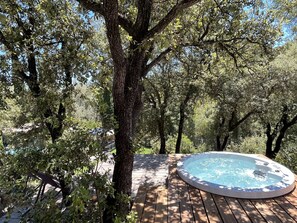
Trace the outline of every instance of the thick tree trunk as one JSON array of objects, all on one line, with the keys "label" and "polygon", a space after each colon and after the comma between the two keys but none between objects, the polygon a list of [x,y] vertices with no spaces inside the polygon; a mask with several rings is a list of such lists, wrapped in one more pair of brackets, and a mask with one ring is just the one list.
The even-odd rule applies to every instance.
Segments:
[{"label": "thick tree trunk", "polygon": [[116,214],[122,217],[129,213],[130,209],[130,204],[124,201],[123,196],[131,196],[132,180],[132,174],[134,157],[132,140],[133,138],[133,109],[127,107],[127,103],[120,103],[118,97],[114,104],[114,113],[117,121],[117,125],[115,131],[115,142],[116,150],[115,163],[112,180],[114,185],[115,193],[115,197],[110,196],[107,200],[108,208],[105,210],[103,222],[113,222]]},{"label": "thick tree trunk", "polygon": [[[114,109],[115,118],[117,122],[115,128],[115,142],[116,150],[115,163],[113,175],[113,181],[115,192],[115,199],[110,197],[108,199],[109,210],[104,213],[104,222],[112,222],[116,214],[122,217],[129,213],[131,205],[121,196],[130,196],[132,188],[132,174],[134,157],[133,148],[133,139],[136,125],[140,111],[142,107],[141,94],[142,96],[142,89],[141,78],[144,72],[144,68],[143,63],[145,63],[144,56],[144,51],[136,50],[137,46],[132,44],[131,46],[131,53],[128,60],[120,59],[115,63],[114,70],[113,95]],[[122,66],[118,66],[120,62]]]},{"label": "thick tree trunk", "polygon": [[[118,118],[119,122],[118,121],[119,127],[116,131],[115,138],[115,143],[117,151],[115,159],[115,165],[113,175],[113,180],[114,186],[116,193],[117,199],[121,199],[118,196],[122,194],[130,196],[131,195],[132,181],[132,173],[134,157],[133,152],[132,138],[133,138],[132,131],[133,133],[132,124],[132,118],[133,114],[127,111],[126,114],[119,114],[115,113]],[[115,208],[121,213],[128,213],[130,209],[130,205],[118,201],[119,206]]]},{"label": "thick tree trunk", "polygon": [[[130,209],[130,204],[123,201],[125,199],[121,199],[121,195],[131,196],[132,180],[132,173],[134,156],[133,151],[133,146],[132,142],[133,138],[133,122],[134,116],[132,108],[127,107],[128,104],[124,102],[122,103],[117,99],[114,104],[114,112],[117,122],[117,127],[115,130],[115,142],[116,150],[115,163],[113,175],[113,180],[115,192],[115,199],[109,199],[109,205],[113,206],[111,210],[116,210],[116,213],[120,214],[127,214]],[[105,222],[111,222],[111,219],[113,219],[115,213],[107,214],[107,218],[105,218]]]},{"label": "thick tree trunk", "polygon": [[[169,23],[177,17],[181,11],[195,4],[198,0],[184,1],[176,4],[168,14],[155,25],[155,27],[149,30],[151,19],[151,12],[153,8],[153,1],[149,0],[137,1],[138,14],[134,23],[119,15],[119,1],[115,0],[104,0],[99,3],[86,0],[78,0],[86,8],[99,13],[104,17],[105,21],[107,38],[109,42],[109,46],[114,66],[113,89],[114,115],[117,121],[115,132],[115,142],[117,151],[113,176],[114,187],[116,195],[124,194],[131,195],[133,159],[133,150],[132,145],[134,129],[137,122],[139,112],[141,108],[140,98],[141,94],[141,80],[153,66],[157,64],[170,50],[165,51],[147,65],[150,58],[151,50],[147,50],[153,46],[147,47],[147,40],[161,32],[167,27]],[[120,30],[120,26],[126,30],[129,35],[133,37],[128,52],[124,52],[124,48],[122,44],[122,38]],[[121,215],[128,215],[129,207],[122,199],[114,203],[110,197],[108,205],[117,204],[117,212]],[[105,222],[110,222],[114,216],[108,215],[112,218],[105,218]],[[115,210],[110,211],[115,213]]]}]

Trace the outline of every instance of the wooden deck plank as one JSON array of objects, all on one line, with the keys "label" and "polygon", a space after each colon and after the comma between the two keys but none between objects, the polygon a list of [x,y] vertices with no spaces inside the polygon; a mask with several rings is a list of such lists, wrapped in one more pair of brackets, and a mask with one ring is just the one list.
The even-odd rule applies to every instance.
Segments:
[{"label": "wooden deck plank", "polygon": [[234,216],[228,204],[224,198],[224,197],[218,195],[214,195],[214,193],[212,196],[217,207],[221,217],[222,217],[223,222],[233,223],[237,223],[237,221]]},{"label": "wooden deck plank", "polygon": [[137,214],[138,218],[138,221],[139,223],[142,217],[144,207],[146,196],[146,187],[143,185],[142,184],[139,188],[136,196],[134,202],[132,209],[133,212],[134,210]]},{"label": "wooden deck plank", "polygon": [[[289,202],[297,208],[297,177],[295,174],[295,187],[293,191],[287,195],[285,196],[289,201]],[[286,197],[289,196],[289,198]]]},{"label": "wooden deck plank", "polygon": [[190,199],[192,203],[193,213],[195,220],[196,223],[209,223],[205,209],[203,203],[200,193],[200,190],[191,186],[189,186],[189,191]]},{"label": "wooden deck plank", "polygon": [[297,208],[297,197],[295,196],[291,193],[289,194],[288,194],[285,196],[284,196],[291,204]]},{"label": "wooden deck plank", "polygon": [[182,223],[185,222],[194,222],[193,212],[190,200],[188,191],[188,187],[186,183],[185,182],[181,180],[179,188],[180,192],[180,203],[181,221]]},{"label": "wooden deck plank", "polygon": [[155,220],[154,220],[156,223],[161,222],[166,222],[168,221],[167,216],[168,218],[167,200],[168,193],[168,189],[164,187],[160,186],[157,191],[157,202],[156,207]]},{"label": "wooden deck plank", "polygon": [[180,222],[180,215],[179,204],[178,195],[178,191],[170,189],[170,186],[168,189],[168,222],[176,222],[176,223]]},{"label": "wooden deck plank", "polygon": [[248,216],[240,204],[237,199],[231,198],[229,197],[227,197],[225,198],[230,208],[238,222],[239,223],[252,223]]},{"label": "wooden deck plank", "polygon": [[269,205],[270,210],[281,220],[281,222],[293,223],[297,222],[292,218],[291,217],[285,210],[284,210],[272,199],[270,199],[265,201],[267,205]]},{"label": "wooden deck plank", "polygon": [[292,193],[293,195],[297,197],[297,175],[295,175],[295,188]]},{"label": "wooden deck plank", "polygon": [[249,200],[239,199],[238,200],[239,202],[243,208],[250,219],[253,223],[266,223],[265,219],[262,217],[260,213],[256,208]]},{"label": "wooden deck plank", "polygon": [[295,188],[291,194],[295,196],[296,198],[297,196],[297,182]]},{"label": "wooden deck plank", "polygon": [[264,202],[261,200],[252,200],[252,202],[258,210],[268,223],[282,223],[280,219],[271,211],[269,206]]},{"label": "wooden deck plank", "polygon": [[294,206],[288,201],[283,197],[279,197],[274,199],[278,204],[280,206],[297,222],[297,210],[295,206]]},{"label": "wooden deck plank", "polygon": [[176,223],[180,222],[180,218],[179,201],[179,192],[177,187],[178,181],[178,177],[176,173],[176,161],[175,161],[173,156],[170,156],[169,159],[169,168],[168,187],[168,222]]},{"label": "wooden deck plank", "polygon": [[223,222],[220,216],[217,208],[210,193],[205,192],[201,190],[200,193],[204,204],[209,221],[209,222],[214,223],[221,223]]},{"label": "wooden deck plank", "polygon": [[157,195],[155,190],[157,189],[154,187],[147,189],[146,200],[144,206],[144,212],[141,219],[141,222],[144,222],[153,223],[154,221],[156,206]]}]

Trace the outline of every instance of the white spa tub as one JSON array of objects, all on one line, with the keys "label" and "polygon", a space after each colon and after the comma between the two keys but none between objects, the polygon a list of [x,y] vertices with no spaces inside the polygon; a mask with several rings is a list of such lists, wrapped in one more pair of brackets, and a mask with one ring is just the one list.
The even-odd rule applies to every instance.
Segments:
[{"label": "white spa tub", "polygon": [[278,163],[268,159],[258,157],[254,155],[242,154],[230,152],[208,152],[184,157],[177,163],[177,170],[180,177],[189,184],[195,187],[208,192],[220,195],[239,198],[256,199],[270,198],[280,196],[291,192],[295,186],[295,176],[289,169]]}]

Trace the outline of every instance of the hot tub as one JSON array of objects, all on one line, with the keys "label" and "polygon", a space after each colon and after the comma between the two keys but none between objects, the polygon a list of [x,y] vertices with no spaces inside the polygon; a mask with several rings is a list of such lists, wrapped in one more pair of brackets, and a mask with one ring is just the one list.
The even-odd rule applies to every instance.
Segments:
[{"label": "hot tub", "polygon": [[234,153],[232,152],[209,152],[187,156],[180,160],[177,165],[177,170],[180,177],[189,184],[202,190],[219,195],[239,198],[256,199],[270,198],[280,196],[291,192],[295,186],[295,176],[289,169],[278,163],[268,159],[258,157],[254,155]]}]

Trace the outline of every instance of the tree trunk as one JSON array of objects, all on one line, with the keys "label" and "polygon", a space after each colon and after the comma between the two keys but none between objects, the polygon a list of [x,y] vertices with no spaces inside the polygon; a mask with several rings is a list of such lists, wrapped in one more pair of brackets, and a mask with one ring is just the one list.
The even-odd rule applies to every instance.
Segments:
[{"label": "tree trunk", "polygon": [[[125,194],[129,196],[131,195],[132,179],[133,159],[134,161],[132,142],[132,130],[131,119],[132,114],[116,114],[119,119],[119,128],[116,132],[115,137],[115,143],[117,151],[113,176],[114,187],[118,196],[121,193]],[[126,213],[130,209],[129,205],[122,205],[117,207],[120,213]],[[124,119],[128,116],[131,118]]]},{"label": "tree trunk", "polygon": [[164,105],[161,105],[160,112],[160,116],[157,121],[158,123],[158,128],[160,140],[160,147],[159,154],[166,154],[166,146],[165,129],[165,109],[161,107]]},{"label": "tree trunk", "polygon": [[[230,137],[230,133],[234,133],[234,129],[235,131],[239,126],[241,124],[251,116],[255,111],[253,110],[247,113],[240,119],[239,120],[236,111],[237,110],[234,110],[231,114],[231,116],[229,120],[228,121],[227,126],[228,126],[227,130],[223,128],[226,122],[226,121],[225,117],[222,117],[222,119],[220,123],[219,124],[219,132],[216,138],[217,146],[217,151],[223,151],[225,150],[228,143],[229,137]],[[222,138],[224,134],[225,135],[223,141],[222,143],[221,141],[221,136]]]},{"label": "tree trunk", "polygon": [[269,158],[273,159],[274,155],[273,150],[273,142],[276,136],[276,132],[271,133],[271,127],[270,123],[267,123],[266,128],[266,134],[267,138],[266,143],[266,151],[265,155]]},{"label": "tree trunk", "polygon": [[216,137],[216,151],[221,151],[221,142],[220,137],[218,134]]},{"label": "tree trunk", "polygon": [[52,141],[52,143],[54,143],[58,140],[57,139],[61,137],[63,133],[63,122],[66,116],[66,110],[63,104],[61,102],[59,106],[58,113],[56,114],[54,114],[50,108],[46,110],[44,116],[46,119],[49,118],[56,119],[51,122],[45,121],[46,125],[50,133]]},{"label": "tree trunk", "polygon": [[216,149],[218,151],[224,151],[226,148],[228,142],[229,136],[230,135],[226,135],[223,140],[223,142],[221,142],[221,136],[219,135],[217,135],[216,140],[216,146],[217,144]]},{"label": "tree trunk", "polygon": [[158,121],[158,128],[160,140],[160,145],[159,154],[166,154],[166,141],[164,129],[164,121],[161,117]]},{"label": "tree trunk", "polygon": [[[116,153],[114,170],[113,175],[113,180],[115,192],[116,197],[117,201],[113,200],[109,205],[113,205],[118,204],[115,208],[116,212],[124,215],[128,213],[130,209],[130,204],[125,203],[119,196],[124,195],[131,196],[132,180],[132,173],[134,156],[133,153],[133,146],[132,142],[134,129],[133,128],[133,120],[138,119],[134,116],[137,114],[127,101],[128,100],[135,100],[135,95],[130,95],[130,97],[126,97],[124,101],[119,100],[120,98],[114,96],[114,111],[115,117],[117,121],[117,127],[115,130],[115,139]],[[111,220],[105,219],[105,222],[109,222]],[[114,212],[110,218],[114,218]]]},{"label": "tree trunk", "polygon": [[68,201],[68,197],[71,193],[71,190],[69,186],[65,181],[64,175],[59,169],[58,175],[58,179],[61,189],[62,197],[62,201],[65,205],[66,206],[70,206],[71,204],[71,200],[69,199]]},{"label": "tree trunk", "polygon": [[[144,58],[145,51],[135,50],[139,46],[131,44],[130,47],[132,52],[127,60],[122,57],[118,57],[118,55],[113,55],[114,61],[113,101],[114,103],[114,113],[116,121],[115,132],[115,144],[116,150],[115,163],[113,175],[113,181],[115,192],[115,199],[111,197],[108,198],[108,203],[109,209],[104,214],[104,222],[112,222],[116,214],[121,217],[125,216],[129,213],[131,204],[127,203],[127,199],[123,199],[123,196],[130,196],[132,188],[132,174],[134,157],[133,148],[133,139],[136,125],[140,111],[142,107],[141,94],[142,96],[142,87],[141,78],[144,73],[144,65],[146,62]],[[113,42],[111,37],[110,41]]]},{"label": "tree trunk", "polygon": [[286,128],[282,128],[280,131],[275,143],[274,150],[273,150],[271,155],[273,156],[270,157],[268,158],[275,159],[277,155],[281,148],[282,141],[285,136]]},{"label": "tree trunk", "polygon": [[271,137],[267,137],[266,146],[266,153],[265,155],[269,158],[273,159],[274,156],[272,148],[273,140],[273,138]]},{"label": "tree trunk", "polygon": [[[289,110],[287,105],[284,105],[282,115],[279,122],[278,122],[274,128],[273,132],[272,133],[271,124],[267,122],[266,129],[266,134],[267,138],[266,145],[266,155],[268,158],[275,159],[277,155],[281,148],[282,140],[284,139],[286,131],[293,125],[297,124],[297,115],[293,116],[291,120],[289,120],[289,116],[288,114]],[[273,142],[276,137],[276,141],[273,149]],[[279,127],[282,126],[281,128]]]},{"label": "tree trunk", "polygon": [[282,127],[279,131],[279,133],[275,143],[274,149],[272,155],[272,159],[275,159],[281,148],[282,142],[285,136],[286,132],[292,125],[296,124],[297,120],[297,115],[296,115],[290,120],[288,120],[288,106],[284,106],[283,113],[281,120],[281,121],[283,125]]},{"label": "tree trunk", "polygon": [[127,196],[131,196],[132,180],[132,174],[134,157],[132,140],[133,138],[133,121],[134,117],[133,108],[127,107],[128,103],[122,102],[118,97],[114,99],[114,111],[115,117],[117,121],[117,125],[115,131],[115,142],[116,150],[115,163],[112,180],[114,185],[115,193],[115,197],[111,196],[107,199],[108,208],[104,211],[103,222],[112,222],[116,214],[121,217],[125,216],[130,210],[130,204],[124,201],[123,195]]},{"label": "tree trunk", "polygon": [[176,143],[176,148],[175,153],[180,153],[180,149],[182,137],[184,124],[185,119],[185,115],[186,107],[187,106],[189,101],[190,101],[191,97],[195,92],[195,88],[194,86],[190,84],[190,85],[187,92],[186,96],[180,106],[180,117],[178,131],[178,135]]},{"label": "tree trunk", "polygon": [[[186,8],[190,7],[199,1],[194,0],[177,3],[164,18],[159,21],[155,27],[149,30],[153,5],[153,1],[149,0],[137,1],[137,6],[138,12],[135,23],[119,15],[119,0],[104,0],[99,3],[86,0],[78,0],[84,7],[100,14],[104,17],[110,52],[113,60],[114,69],[113,86],[113,92],[114,112],[117,123],[115,129],[115,139],[116,151],[115,166],[113,176],[114,187],[117,198],[120,194],[131,195],[133,160],[133,149],[132,145],[134,129],[136,125],[141,107],[141,80],[153,66],[157,64],[170,50],[165,51],[148,64],[150,57],[151,50],[147,50],[154,45],[147,46],[148,40],[164,30],[168,25],[172,21]],[[116,211],[122,216],[128,214],[129,210],[129,206],[122,200],[117,200],[117,202],[113,199],[109,197],[108,202],[109,205],[117,204],[117,209],[111,210],[112,214],[105,213],[105,222],[111,222]],[[133,39],[130,43],[129,49],[125,53],[123,48],[120,26],[126,30]]]},{"label": "tree trunk", "polygon": [[230,135],[226,135],[224,138],[223,142],[221,146],[221,151],[224,151],[226,148],[228,142],[229,136]]},{"label": "tree trunk", "polygon": [[[273,150],[272,149],[272,143],[273,142],[268,142],[271,143],[271,148],[269,152],[269,154],[267,154],[267,148],[266,151],[266,156],[267,156],[272,159],[275,159],[281,148],[282,142],[285,136],[285,134],[287,130],[290,126],[288,123],[284,123],[284,126],[280,129],[277,137],[275,143]],[[267,138],[267,142],[269,141],[269,138]],[[275,139],[273,137],[272,141]],[[265,144],[267,145],[267,143]]]},{"label": "tree trunk", "polygon": [[180,117],[178,129],[178,134],[176,144],[175,153],[180,153],[180,149],[181,145],[182,137],[183,130],[185,117],[185,111],[184,106],[181,106],[180,109]]}]

